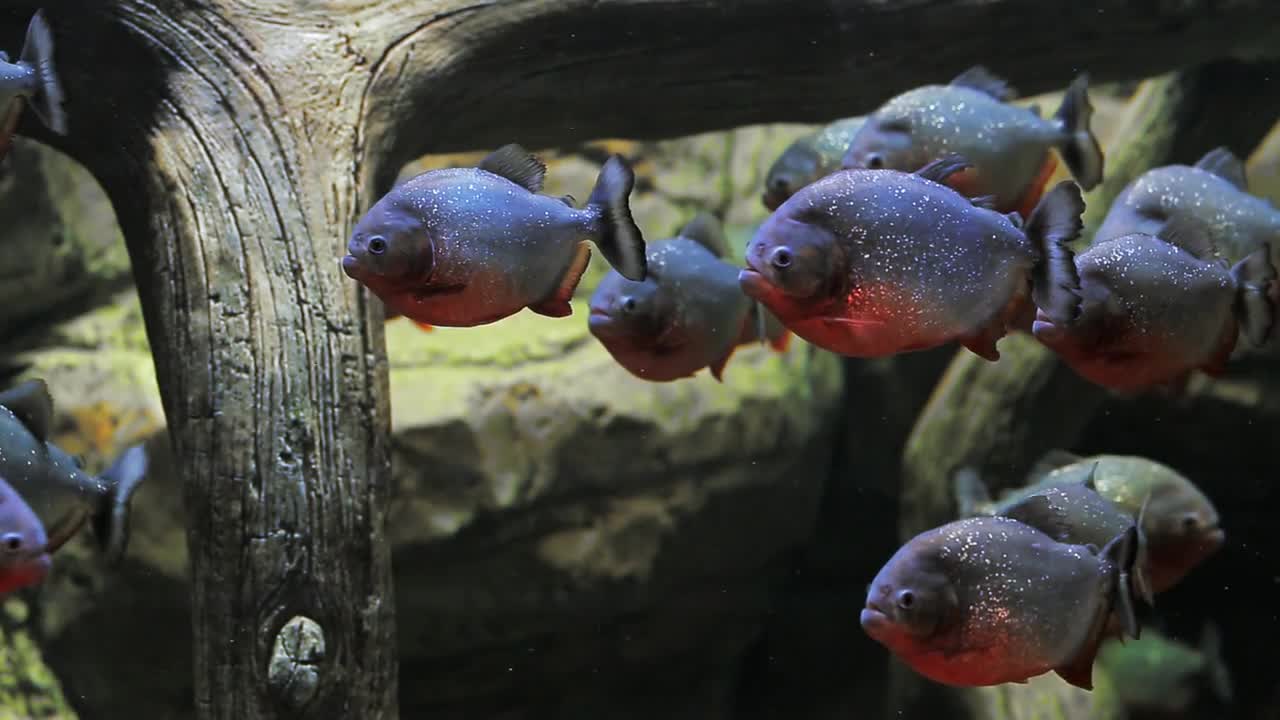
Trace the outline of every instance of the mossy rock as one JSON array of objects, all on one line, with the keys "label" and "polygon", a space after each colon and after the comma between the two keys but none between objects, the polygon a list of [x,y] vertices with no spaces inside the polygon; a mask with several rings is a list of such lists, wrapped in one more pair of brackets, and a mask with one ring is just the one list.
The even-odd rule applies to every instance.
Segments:
[{"label": "mossy rock", "polygon": [[15,595],[5,599],[0,618],[0,720],[74,720],[78,717],[65,698],[61,684],[58,679],[45,663],[42,651],[33,640],[28,626],[31,616],[27,603]]}]

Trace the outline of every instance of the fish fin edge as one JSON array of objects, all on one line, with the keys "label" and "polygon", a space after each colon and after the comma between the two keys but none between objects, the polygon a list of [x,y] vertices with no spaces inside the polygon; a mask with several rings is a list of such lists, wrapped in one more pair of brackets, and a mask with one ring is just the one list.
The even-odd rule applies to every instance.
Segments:
[{"label": "fish fin edge", "polygon": [[1248,192],[1247,174],[1244,163],[1227,146],[1220,146],[1207,152],[1195,163],[1194,167],[1219,177],[1228,182],[1242,192]]},{"label": "fish fin edge", "polygon": [[726,258],[728,244],[721,221],[712,213],[708,211],[701,211],[677,231],[677,236],[691,240],[705,248],[718,258]]},{"label": "fish fin edge", "polygon": [[587,207],[595,216],[595,243],[611,266],[626,279],[641,282],[647,278],[647,265],[646,246],[642,232],[635,222],[629,204],[629,199],[635,183],[635,173],[621,156],[616,154],[609,157],[602,168],[594,188],[587,202]]},{"label": "fish fin edge", "polygon": [[19,421],[41,442],[47,442],[52,429],[54,411],[53,400],[46,383],[43,379],[35,378],[21,383],[0,393],[0,405],[10,410]]},{"label": "fish fin edge", "polygon": [[520,186],[533,193],[537,193],[542,189],[547,170],[546,166],[541,160],[518,144],[510,143],[495,150],[481,160],[477,167],[482,170],[504,178]]},{"label": "fish fin edge", "polygon": [[550,296],[536,303],[529,305],[529,309],[535,313],[554,318],[565,317],[572,314],[571,300],[581,279],[589,264],[591,256],[590,246],[585,243],[580,243],[569,265],[562,276],[560,283]]},{"label": "fish fin edge", "polygon": [[1236,314],[1243,326],[1250,343],[1256,347],[1261,347],[1270,341],[1275,331],[1276,319],[1276,305],[1272,298],[1272,291],[1277,282],[1277,271],[1270,261],[1270,243],[1264,243],[1248,256],[1239,261],[1231,270],[1237,289]]},{"label": "fish fin edge", "polygon": [[1082,73],[1074,79],[1064,94],[1060,107],[1054,117],[1062,134],[1062,139],[1057,148],[1073,177],[1085,191],[1092,190],[1102,182],[1105,170],[1105,157],[1100,144],[1091,127],[1091,120],[1094,110],[1088,96],[1088,73]]},{"label": "fish fin edge", "polygon": [[983,65],[975,65],[962,72],[950,81],[950,85],[954,87],[963,87],[980,92],[999,102],[1007,102],[1018,98],[1018,91],[1004,79],[996,75]]}]

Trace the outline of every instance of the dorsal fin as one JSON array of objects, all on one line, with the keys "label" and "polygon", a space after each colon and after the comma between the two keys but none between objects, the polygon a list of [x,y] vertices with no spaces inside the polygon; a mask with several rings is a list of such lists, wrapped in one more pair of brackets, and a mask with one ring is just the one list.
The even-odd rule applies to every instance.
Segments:
[{"label": "dorsal fin", "polygon": [[1247,192],[1247,179],[1244,165],[1240,159],[1225,146],[1220,146],[1208,152],[1196,163],[1195,167],[1225,179],[1241,191]]},{"label": "dorsal fin", "polygon": [[966,70],[957,76],[949,84],[956,87],[966,87],[983,93],[1001,102],[1006,102],[1017,97],[1017,91],[1001,78],[995,75],[982,65],[977,65]]},{"label": "dorsal fin", "polygon": [[546,172],[546,166],[542,161],[519,145],[512,143],[498,148],[483,159],[477,166],[481,169],[507,179],[535,193],[541,191]]},{"label": "dorsal fin", "polygon": [[993,195],[985,195],[971,198],[971,202],[974,206],[986,209],[993,210],[993,211],[997,209],[997,196]]},{"label": "dorsal fin", "polygon": [[32,379],[0,393],[0,404],[10,410],[40,442],[47,441],[51,429],[53,414],[53,402],[45,382],[41,379]]},{"label": "dorsal fin", "polygon": [[1188,252],[1197,258],[1208,261],[1215,259],[1217,255],[1217,250],[1210,235],[1208,226],[1202,222],[1188,215],[1176,215],[1167,220],[1157,233],[1157,237]]},{"label": "dorsal fin", "polygon": [[976,516],[990,513],[992,502],[989,490],[975,468],[968,466],[964,466],[957,469],[953,475],[952,485],[953,499],[955,503],[958,517],[963,518]]},{"label": "dorsal fin", "polygon": [[928,163],[913,173],[921,177],[942,184],[949,176],[973,166],[970,162],[962,156],[957,154],[949,154]]},{"label": "dorsal fin", "polygon": [[696,215],[678,231],[677,235],[696,242],[704,247],[717,257],[724,258],[727,254],[727,243],[722,224],[715,215],[707,211],[701,211]]},{"label": "dorsal fin", "polygon": [[1096,483],[1096,472],[1099,462],[1095,461],[1091,466],[1089,474],[1082,482],[1083,485],[1090,490],[1097,492]]},{"label": "dorsal fin", "polygon": [[1034,478],[1038,478],[1054,470],[1074,464],[1082,460],[1082,456],[1063,449],[1053,449],[1046,452],[1034,465],[1029,474]]},{"label": "dorsal fin", "polygon": [[1025,498],[1009,506],[999,513],[1002,516],[1014,519],[1043,532],[1059,542],[1065,542],[1071,531],[1071,526],[1062,510],[1054,506],[1050,499],[1042,494],[1036,494]]}]

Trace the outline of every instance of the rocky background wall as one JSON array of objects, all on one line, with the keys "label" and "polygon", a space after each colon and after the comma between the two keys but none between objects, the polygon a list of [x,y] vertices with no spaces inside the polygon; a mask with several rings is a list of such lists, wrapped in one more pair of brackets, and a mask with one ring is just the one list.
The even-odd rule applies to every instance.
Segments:
[{"label": "rocky background wall", "polygon": [[[904,438],[954,347],[878,361],[842,360],[796,340],[784,355],[761,347],[739,350],[719,384],[706,373],[674,384],[648,384],[624,372],[586,331],[586,300],[608,267],[596,256],[578,293],[572,318],[556,320],[525,313],[491,326],[425,332],[403,319],[387,324],[394,427],[394,503],[392,513],[404,718],[878,718],[885,714],[887,654],[863,634],[856,619],[867,583],[896,546],[897,472]],[[154,460],[149,480],[136,497],[130,550],[123,567],[105,573],[84,537],[60,553],[47,586],[5,605],[0,629],[15,636],[13,657],[0,657],[0,720],[7,717],[190,718],[189,629],[180,465],[169,453],[150,352],[131,282],[127,257],[107,203],[86,173],[51,150],[20,141],[0,177],[0,215],[9,221],[0,271],[0,372],[6,382],[43,376],[57,402],[57,441],[98,472],[125,446],[145,439]],[[1165,600],[1172,629],[1196,635],[1207,616],[1221,623],[1241,696],[1254,702],[1239,717],[1277,717],[1274,674],[1249,663],[1276,645],[1277,544],[1267,529],[1278,460],[1273,445],[1280,386],[1260,371],[1211,383],[1196,381],[1190,401],[1112,400],[1073,451],[1141,452],[1181,469],[1205,487],[1226,517],[1232,544]],[[700,208],[725,217],[737,254],[765,212],[759,197],[768,164],[808,127],[776,124],[655,143],[608,141],[543,153],[550,167],[547,193],[585,197],[607,152],[622,152],[639,172],[633,211],[648,238],[668,237]],[[948,718],[1123,718],[1105,675],[1093,695],[1073,693],[1055,679],[964,694]],[[1250,165],[1255,191],[1280,198],[1280,141],[1273,139]],[[1095,124],[1104,139],[1124,100],[1098,92]],[[476,161],[478,155],[423,158],[403,174]],[[5,668],[15,663],[41,682],[9,683]]]}]

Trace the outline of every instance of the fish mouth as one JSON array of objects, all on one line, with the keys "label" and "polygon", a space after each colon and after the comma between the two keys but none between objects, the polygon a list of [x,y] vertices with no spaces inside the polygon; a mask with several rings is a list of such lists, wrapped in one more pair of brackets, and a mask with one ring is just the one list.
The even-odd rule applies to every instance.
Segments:
[{"label": "fish mouth", "polygon": [[860,616],[860,624],[866,633],[872,637],[876,637],[884,632],[890,624],[890,621],[887,614],[880,609],[874,602],[869,601],[861,611]]},{"label": "fish mouth", "polygon": [[604,308],[596,307],[591,307],[588,317],[588,330],[594,334],[606,334],[614,327],[615,323],[613,316],[608,313]]},{"label": "fish mouth", "polygon": [[358,260],[355,256],[348,254],[342,258],[342,269],[347,276],[353,279],[359,279],[357,278],[359,264]]},{"label": "fish mouth", "polygon": [[772,287],[766,278],[759,272],[752,268],[748,267],[740,270],[738,280],[740,287],[745,294],[754,299],[760,300],[767,297]]},{"label": "fish mouth", "polygon": [[1043,342],[1049,343],[1061,340],[1065,334],[1065,330],[1054,323],[1050,317],[1041,309],[1037,308],[1036,315],[1031,327],[1031,332],[1034,337]]},{"label": "fish mouth", "polygon": [[1205,532],[1202,543],[1209,551],[1215,551],[1223,546],[1225,542],[1225,531],[1219,527],[1211,527]]}]

